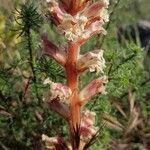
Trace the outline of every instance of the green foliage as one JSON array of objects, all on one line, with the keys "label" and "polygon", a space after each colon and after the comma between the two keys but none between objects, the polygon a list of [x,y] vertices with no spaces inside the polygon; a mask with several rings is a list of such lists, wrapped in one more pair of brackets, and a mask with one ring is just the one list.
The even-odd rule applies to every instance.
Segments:
[{"label": "green foliage", "polygon": [[21,9],[16,11],[20,14],[19,15],[17,18],[17,21],[20,26],[19,31],[20,29],[20,35],[28,35],[31,29],[32,30],[36,32],[40,30],[39,29],[42,23],[42,17],[38,14],[37,9],[34,4],[35,3],[29,2],[24,3],[26,4],[21,4],[20,8]]}]

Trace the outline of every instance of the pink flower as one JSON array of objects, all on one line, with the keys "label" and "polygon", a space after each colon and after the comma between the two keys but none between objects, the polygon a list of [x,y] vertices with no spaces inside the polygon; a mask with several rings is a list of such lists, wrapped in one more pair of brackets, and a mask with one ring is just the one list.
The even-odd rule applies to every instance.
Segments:
[{"label": "pink flower", "polygon": [[92,81],[79,93],[79,95],[81,102],[82,105],[86,104],[92,97],[99,93],[105,94],[106,92],[105,93],[105,88],[104,84],[108,82],[106,81],[108,81],[106,76],[99,78]]},{"label": "pink flower", "polygon": [[94,125],[95,121],[95,116],[96,116],[95,112],[89,111],[90,110],[86,110],[83,112],[82,121],[83,122],[88,125],[90,126]]},{"label": "pink flower", "polygon": [[65,103],[64,103],[57,98],[55,99],[54,99],[50,101],[47,102],[48,105],[51,110],[57,113],[63,117],[66,121],[68,121],[70,117],[69,106]]},{"label": "pink flower", "polygon": [[43,35],[41,37],[42,41],[43,51],[44,54],[49,56],[53,58],[60,64],[63,66],[65,65],[66,61],[66,54],[65,50],[59,48],[48,40],[47,36]]},{"label": "pink flower", "polygon": [[55,83],[50,80],[49,79],[48,77],[44,82],[44,84],[50,84],[50,91],[46,92],[44,97],[44,101],[48,102],[54,99],[58,98],[61,102],[68,103],[69,103],[69,99],[71,95],[72,92],[71,91],[67,86],[60,83]]},{"label": "pink flower", "polygon": [[[48,0],[49,7],[49,11],[52,18],[55,23],[60,31],[64,34],[69,41],[72,41],[81,43],[85,40],[86,40],[91,36],[94,34],[98,33],[102,33],[105,34],[106,32],[102,27],[105,22],[108,22],[108,15],[107,10],[108,4],[109,6],[108,0],[105,0],[99,1],[91,5],[89,4],[91,3],[86,3],[85,8],[84,8],[79,11],[79,9],[76,9],[76,13],[72,13],[68,11],[66,11],[66,7],[62,4],[65,3],[66,5],[66,1],[62,1],[53,0],[49,1]],[[85,5],[86,0],[81,3],[82,6],[83,2]]]},{"label": "pink flower", "polygon": [[96,115],[95,113],[88,110],[87,110],[83,112],[81,121],[80,130],[80,135],[81,139],[86,141],[91,139],[92,137],[93,136],[97,133],[98,129],[98,128],[94,126],[95,120],[95,115]]},{"label": "pink flower", "polygon": [[96,50],[92,51],[80,56],[78,60],[77,66],[79,71],[85,71],[83,70],[89,69],[90,72],[94,72],[95,71],[99,73],[99,72],[103,73],[103,69],[105,66],[105,61],[103,57],[103,50]]},{"label": "pink flower", "polygon": [[46,102],[48,104],[49,108],[55,112],[56,112],[61,115],[64,119],[68,120],[69,118],[69,107],[70,103],[69,99],[71,95],[71,90],[66,86],[60,83],[55,83],[48,79],[47,78],[44,82],[44,84],[50,84],[50,89],[49,91],[44,93],[44,99],[43,97],[44,102]]}]

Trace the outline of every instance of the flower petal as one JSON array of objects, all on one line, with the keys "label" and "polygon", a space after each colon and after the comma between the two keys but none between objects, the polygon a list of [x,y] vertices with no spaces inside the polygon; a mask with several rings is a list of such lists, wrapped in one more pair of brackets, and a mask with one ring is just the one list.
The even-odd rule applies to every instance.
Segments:
[{"label": "flower petal", "polygon": [[93,35],[99,33],[101,33],[105,35],[106,33],[105,29],[101,26],[104,24],[102,21],[96,21],[94,22],[87,28],[85,30],[83,33],[82,38],[86,40]]},{"label": "flower petal", "polygon": [[59,31],[65,34],[66,38],[70,41],[76,41],[80,38],[78,37],[81,37],[84,30],[84,28],[87,22],[87,18],[85,16],[78,14],[74,16],[72,17],[73,18],[69,17],[63,20],[59,26],[58,27]]},{"label": "flower petal", "polygon": [[44,134],[42,134],[42,141],[50,143],[48,144],[51,145],[58,144],[58,137],[51,137],[51,138]]},{"label": "flower petal", "polygon": [[86,125],[90,126],[94,125],[95,121],[95,119],[96,113],[88,110],[85,110],[83,115],[82,118],[82,123],[83,121]]},{"label": "flower petal", "polygon": [[63,7],[62,3],[59,2],[61,1],[54,0],[50,0],[52,1],[48,1],[49,8],[48,8],[51,15],[54,19],[55,20],[56,20],[58,24],[55,25],[57,25],[61,24],[64,20],[65,21],[73,20],[73,17],[65,11],[64,7]]}]

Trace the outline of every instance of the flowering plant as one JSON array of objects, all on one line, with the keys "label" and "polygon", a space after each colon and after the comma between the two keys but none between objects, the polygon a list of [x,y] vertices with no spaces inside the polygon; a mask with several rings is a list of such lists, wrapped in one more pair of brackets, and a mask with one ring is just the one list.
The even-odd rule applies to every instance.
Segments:
[{"label": "flowering plant", "polygon": [[107,10],[109,4],[108,0],[102,0],[95,2],[91,0],[47,0],[48,9],[48,13],[51,19],[56,26],[59,32],[65,35],[67,42],[65,49],[61,47],[57,47],[56,45],[49,41],[45,34],[41,36],[43,47],[43,52],[47,55],[54,59],[64,68],[66,75],[66,85],[59,83],[55,83],[48,79],[44,80],[44,84],[50,84],[50,90],[44,94],[44,101],[49,105],[50,109],[62,116],[67,122],[69,127],[70,138],[66,141],[61,137],[49,137],[45,135],[42,135],[42,139],[45,143],[47,149],[59,149],[63,150],[67,149],[78,150],[82,150],[88,148],[88,144],[92,139],[92,138],[98,134],[98,128],[94,126],[95,120],[95,113],[90,111],[83,108],[83,106],[91,100],[91,98],[97,94],[105,94],[105,83],[107,83],[107,77],[103,76],[93,80],[85,87],[79,92],[78,87],[78,79],[81,74],[86,71],[95,72],[99,72],[103,73],[103,69],[105,66],[105,61],[103,57],[103,50],[94,50],[85,54],[80,54],[80,48],[92,35],[100,33],[106,34],[105,30],[102,26],[109,20]]}]

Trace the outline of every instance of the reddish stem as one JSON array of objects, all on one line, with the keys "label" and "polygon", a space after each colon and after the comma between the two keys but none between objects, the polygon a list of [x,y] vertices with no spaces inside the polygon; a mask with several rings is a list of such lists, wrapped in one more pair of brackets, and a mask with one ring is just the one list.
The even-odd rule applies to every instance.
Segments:
[{"label": "reddish stem", "polygon": [[[79,99],[78,94],[78,71],[76,66],[77,62],[77,58],[79,51],[80,48],[78,44],[76,43],[69,43],[68,46],[68,55],[66,65],[67,84],[70,89],[71,89],[72,93],[70,100],[71,105],[70,106],[70,111],[71,115],[70,122],[70,127],[72,136],[76,133],[73,132],[77,132],[78,128],[76,127],[79,127],[80,123],[81,116],[80,111]],[[71,140],[74,140],[75,137],[72,137],[73,139]]]}]

